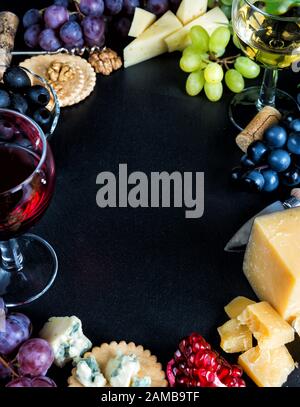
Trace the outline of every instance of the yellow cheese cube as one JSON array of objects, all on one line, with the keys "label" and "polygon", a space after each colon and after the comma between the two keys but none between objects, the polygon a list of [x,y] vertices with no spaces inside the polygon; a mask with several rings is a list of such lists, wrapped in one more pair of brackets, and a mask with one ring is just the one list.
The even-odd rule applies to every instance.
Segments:
[{"label": "yellow cheese cube", "polygon": [[217,329],[219,334],[221,338],[221,342],[220,346],[225,352],[229,353],[233,353],[244,352],[252,348],[252,334],[247,326],[243,325],[236,319],[231,319],[223,325]]},{"label": "yellow cheese cube", "polygon": [[257,296],[262,300],[268,301],[282,316],[285,320],[292,320],[296,315],[300,313],[300,208],[296,208],[259,217],[255,220],[245,255],[243,269],[245,274]]},{"label": "yellow cheese cube", "polygon": [[188,23],[197,17],[205,13],[207,9],[207,6],[208,0],[182,0],[179,7],[176,15],[181,21],[184,25]]},{"label": "yellow cheese cube", "polygon": [[247,306],[255,303],[255,302],[247,298],[242,296],[237,296],[239,297],[234,298],[231,302],[224,307],[224,309],[227,315],[231,318],[235,318],[241,314]]},{"label": "yellow cheese cube", "polygon": [[214,30],[221,25],[228,24],[229,22],[226,16],[223,12],[219,7],[215,7],[203,15],[193,20],[189,23],[183,27],[167,37],[165,39],[169,53],[177,50],[181,51],[191,44],[191,41],[188,34],[190,30],[193,26],[199,25],[203,27],[207,31],[210,36]]},{"label": "yellow cheese cube", "polygon": [[143,33],[151,24],[153,24],[156,19],[156,15],[138,7],[136,7],[135,10],[134,17],[129,31],[128,36],[135,37],[137,37]]},{"label": "yellow cheese cube", "polygon": [[258,347],[253,348],[239,356],[238,362],[245,372],[254,382],[258,387],[281,387],[286,381],[290,373],[294,370],[295,366],[294,362],[286,347],[283,346],[279,348],[270,350],[262,350]]},{"label": "yellow cheese cube", "polygon": [[168,11],[137,38],[128,45],[124,50],[124,66],[127,67],[141,62],[162,54],[167,51],[167,47],[164,38],[182,27],[182,25],[178,18],[170,11]]},{"label": "yellow cheese cube", "polygon": [[250,330],[258,342],[259,347],[262,349],[272,349],[280,347],[285,344],[294,341],[294,329],[266,302],[260,302],[247,306],[245,310],[237,318],[240,323],[247,325]]}]

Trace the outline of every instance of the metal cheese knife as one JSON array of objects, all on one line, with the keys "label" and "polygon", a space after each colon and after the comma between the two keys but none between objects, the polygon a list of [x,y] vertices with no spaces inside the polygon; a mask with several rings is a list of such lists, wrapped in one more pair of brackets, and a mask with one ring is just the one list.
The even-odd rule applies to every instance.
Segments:
[{"label": "metal cheese knife", "polygon": [[300,189],[294,189],[291,193],[291,197],[283,202],[277,201],[268,206],[245,223],[238,231],[230,240],[225,247],[224,250],[228,252],[240,252],[244,251],[249,239],[252,227],[256,217],[280,211],[287,209],[295,208],[300,206]]}]

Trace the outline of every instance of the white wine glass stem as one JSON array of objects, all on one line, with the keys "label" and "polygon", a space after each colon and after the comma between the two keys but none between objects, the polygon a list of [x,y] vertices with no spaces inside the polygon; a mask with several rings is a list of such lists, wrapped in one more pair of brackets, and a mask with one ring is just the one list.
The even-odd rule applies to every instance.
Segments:
[{"label": "white wine glass stem", "polygon": [[256,106],[259,111],[261,110],[266,106],[270,106],[275,107],[276,103],[276,93],[278,78],[278,71],[277,69],[273,69],[265,68],[263,81],[260,92],[259,98],[256,104]]}]

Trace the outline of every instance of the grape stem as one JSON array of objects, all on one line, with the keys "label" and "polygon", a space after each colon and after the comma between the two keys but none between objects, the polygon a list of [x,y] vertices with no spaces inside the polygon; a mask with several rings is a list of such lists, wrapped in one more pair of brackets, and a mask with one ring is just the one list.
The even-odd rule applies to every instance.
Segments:
[{"label": "grape stem", "polygon": [[228,71],[230,68],[230,66],[228,65],[234,64],[237,58],[240,57],[241,54],[238,54],[238,55],[226,57],[224,58],[220,58],[213,56],[215,55],[210,55],[209,60],[217,63],[223,66],[223,64]]},{"label": "grape stem", "polygon": [[10,371],[13,377],[17,377],[18,379],[19,375],[16,372],[4,358],[0,355],[0,363],[6,368]]},{"label": "grape stem", "polygon": [[73,0],[73,1],[76,11],[78,14],[81,20],[82,19],[85,17],[83,13],[81,11],[79,7],[79,2],[77,0]]}]

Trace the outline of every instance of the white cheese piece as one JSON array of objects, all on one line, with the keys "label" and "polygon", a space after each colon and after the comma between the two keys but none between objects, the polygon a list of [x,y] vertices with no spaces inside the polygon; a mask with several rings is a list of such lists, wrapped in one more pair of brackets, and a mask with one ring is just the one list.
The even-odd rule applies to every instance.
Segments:
[{"label": "white cheese piece", "polygon": [[167,51],[167,46],[164,40],[164,38],[178,30],[182,27],[182,25],[178,18],[170,11],[168,11],[137,38],[130,43],[124,50],[124,64],[125,68],[147,60],[164,53]]},{"label": "white cheese piece", "polygon": [[200,25],[211,35],[216,28],[229,24],[227,17],[219,7],[215,7],[203,15],[193,20],[189,23],[180,29],[165,38],[165,41],[167,45],[169,53],[177,50],[180,51],[184,50],[187,46],[191,44],[191,41],[188,34],[189,34],[190,29],[194,26]]},{"label": "white cheese piece", "polygon": [[136,376],[132,379],[131,387],[151,387],[151,381],[152,383],[151,377],[148,376],[142,377],[141,378]]},{"label": "white cheese piece", "polygon": [[100,368],[94,356],[91,356],[78,360],[76,366],[76,378],[83,386],[88,387],[104,387],[106,383],[106,379],[101,372]]},{"label": "white cheese piece", "polygon": [[86,351],[91,348],[92,344],[88,338],[83,333],[81,320],[75,316],[69,317],[53,317],[45,324],[40,333],[40,337],[48,341],[52,348],[54,353],[54,362],[57,366],[62,367],[68,362],[81,356]]},{"label": "white cheese piece", "polygon": [[183,24],[185,25],[197,17],[198,17],[206,12],[208,0],[182,0],[176,14]]},{"label": "white cheese piece", "polygon": [[136,355],[130,354],[132,355],[125,355],[119,352],[115,358],[110,359],[106,366],[105,371],[105,376],[109,382],[112,387],[129,387],[133,377],[136,376],[140,369],[140,364]]},{"label": "white cheese piece", "polygon": [[141,35],[145,30],[153,24],[156,19],[156,15],[138,7],[136,7],[135,10],[134,17],[129,31],[128,36],[133,37],[137,37]]}]

